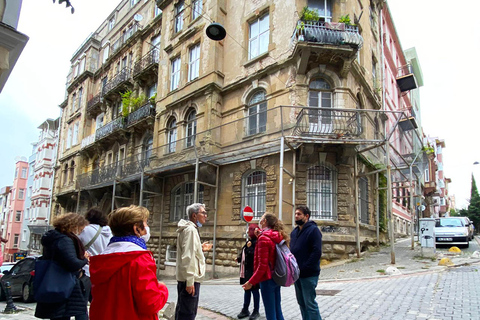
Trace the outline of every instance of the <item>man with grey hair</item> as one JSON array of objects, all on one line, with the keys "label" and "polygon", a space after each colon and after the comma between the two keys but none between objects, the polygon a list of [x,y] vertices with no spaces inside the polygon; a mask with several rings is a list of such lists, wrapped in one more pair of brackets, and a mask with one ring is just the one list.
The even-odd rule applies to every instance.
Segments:
[{"label": "man with grey hair", "polygon": [[188,206],[186,210],[189,220],[182,219],[178,222],[177,237],[177,256],[176,267],[177,289],[178,297],[175,315],[176,320],[194,320],[197,312],[200,288],[200,284],[203,280],[205,275],[205,259],[203,251],[211,250],[212,245],[206,242],[201,244],[198,228],[202,226],[206,221],[207,215],[204,204],[195,203]]}]

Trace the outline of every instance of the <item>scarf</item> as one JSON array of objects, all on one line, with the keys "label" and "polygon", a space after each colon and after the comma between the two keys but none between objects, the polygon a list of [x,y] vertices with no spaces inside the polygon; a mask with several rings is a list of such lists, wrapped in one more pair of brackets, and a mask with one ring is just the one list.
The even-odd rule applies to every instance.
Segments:
[{"label": "scarf", "polygon": [[85,249],[83,244],[79,238],[74,233],[68,232],[64,234],[69,237],[73,241],[77,256],[77,258],[82,260],[85,259]]},{"label": "scarf", "polygon": [[244,247],[242,251],[241,261],[240,268],[240,276],[241,278],[245,278],[245,253],[246,247]]},{"label": "scarf", "polygon": [[132,235],[127,235],[129,236],[119,236],[121,237],[114,236],[111,238],[109,244],[119,242],[130,242],[135,244],[146,250],[147,250],[147,248],[145,240],[136,236]]}]

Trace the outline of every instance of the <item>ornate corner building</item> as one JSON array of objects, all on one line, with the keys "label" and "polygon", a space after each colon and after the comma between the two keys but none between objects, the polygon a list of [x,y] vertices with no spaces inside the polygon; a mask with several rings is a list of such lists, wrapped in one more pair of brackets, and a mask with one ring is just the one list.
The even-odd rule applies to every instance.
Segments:
[{"label": "ornate corner building", "polygon": [[[208,223],[200,230],[203,240],[213,240],[214,248],[207,256],[207,263],[215,274],[237,270],[234,258],[244,242],[245,224],[241,219],[241,211],[247,204],[253,208],[256,223],[264,212],[274,212],[290,229],[294,224],[294,207],[307,204],[323,233],[325,259],[336,259],[359,253],[378,239],[384,242],[387,218],[392,221],[392,190],[400,186],[414,193],[405,181],[413,178],[418,189],[421,179],[403,170],[416,161],[417,144],[418,132],[398,123],[413,118],[411,108],[385,107],[382,11],[386,3],[378,0],[253,1],[195,0],[128,1],[124,0],[74,54],[67,82],[67,99],[61,104],[62,114],[59,155],[56,168],[53,214],[68,211],[84,212],[94,205],[108,212],[118,207],[133,204],[146,206],[152,212],[150,249],[155,253],[160,274],[175,274],[177,221],[185,216],[186,206],[194,202],[206,203]],[[205,30],[214,20],[228,31],[225,39],[216,42],[206,37]],[[318,13],[314,21],[301,14],[305,6]],[[394,84],[403,76],[415,76],[410,68],[405,75],[393,74]],[[400,200],[407,191],[395,193]],[[409,218],[414,215],[404,206]]]}]

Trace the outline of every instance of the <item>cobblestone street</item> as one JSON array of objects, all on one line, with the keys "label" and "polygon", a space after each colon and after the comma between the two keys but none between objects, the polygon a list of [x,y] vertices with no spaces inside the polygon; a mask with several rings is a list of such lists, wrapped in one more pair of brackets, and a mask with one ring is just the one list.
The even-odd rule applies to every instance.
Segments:
[{"label": "cobblestone street", "polygon": [[[369,252],[362,257],[343,264],[333,264],[323,268],[317,290],[319,294],[317,298],[323,319],[341,320],[346,319],[371,320],[379,319],[406,320],[428,319],[435,320],[480,319],[480,259],[472,257],[472,253],[480,248],[476,241],[472,241],[469,249],[458,255],[450,257],[455,266],[451,267],[438,266],[438,259],[447,255],[447,249],[437,250],[437,260],[420,258],[420,248],[411,251],[409,238],[396,242],[396,266],[402,274],[394,276],[386,275],[382,272],[390,266],[390,248],[384,247],[378,252]],[[218,319],[216,320],[235,319],[242,306],[243,292],[236,277],[229,279],[208,280],[201,286],[199,320]],[[301,320],[300,312],[296,301],[294,286],[282,289],[282,307],[286,320]],[[32,314],[36,304],[25,304],[15,301],[16,306],[25,309],[21,313],[10,315],[0,314],[0,320],[13,319],[35,319]],[[169,302],[176,302],[176,282],[171,280],[166,282],[169,289]],[[4,310],[6,302],[0,302],[0,310]],[[261,305],[261,319],[265,320],[263,307]]]}]

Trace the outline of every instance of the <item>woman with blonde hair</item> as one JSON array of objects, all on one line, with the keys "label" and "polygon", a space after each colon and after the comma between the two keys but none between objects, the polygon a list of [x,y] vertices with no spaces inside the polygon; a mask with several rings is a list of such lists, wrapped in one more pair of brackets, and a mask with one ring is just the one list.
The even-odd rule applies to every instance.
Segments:
[{"label": "woman with blonde hair", "polygon": [[150,212],[144,207],[130,205],[132,206],[120,208],[110,213],[108,223],[113,234],[107,247],[102,253],[91,258],[90,269],[93,299],[90,308],[90,320],[114,319],[147,320],[158,320],[158,313],[166,303],[168,296],[167,286],[158,282],[156,275],[156,265],[152,253],[148,251],[146,244],[150,237],[150,230],[147,221]]},{"label": "woman with blonde hair", "polygon": [[259,223],[261,230],[257,230],[257,244],[255,249],[254,264],[254,273],[246,283],[242,286],[245,290],[249,290],[258,283],[260,284],[260,290],[267,320],[284,320],[281,305],[280,287],[272,278],[271,271],[274,268],[276,260],[276,245],[284,239],[288,244],[289,238],[282,222],[273,214],[269,213],[265,213],[261,218]]},{"label": "woman with blonde hair", "polygon": [[88,262],[84,247],[78,236],[88,223],[84,216],[74,213],[66,213],[58,216],[54,219],[53,224],[54,229],[49,231],[44,234],[41,240],[43,247],[43,254],[42,259],[54,260],[56,262],[67,271],[73,273],[76,278],[76,282],[69,298],[65,301],[53,303],[37,302],[35,313],[35,317],[44,319],[69,320],[72,315],[77,320],[84,320],[88,319],[87,310],[87,300],[82,290],[79,278],[83,266]]}]

